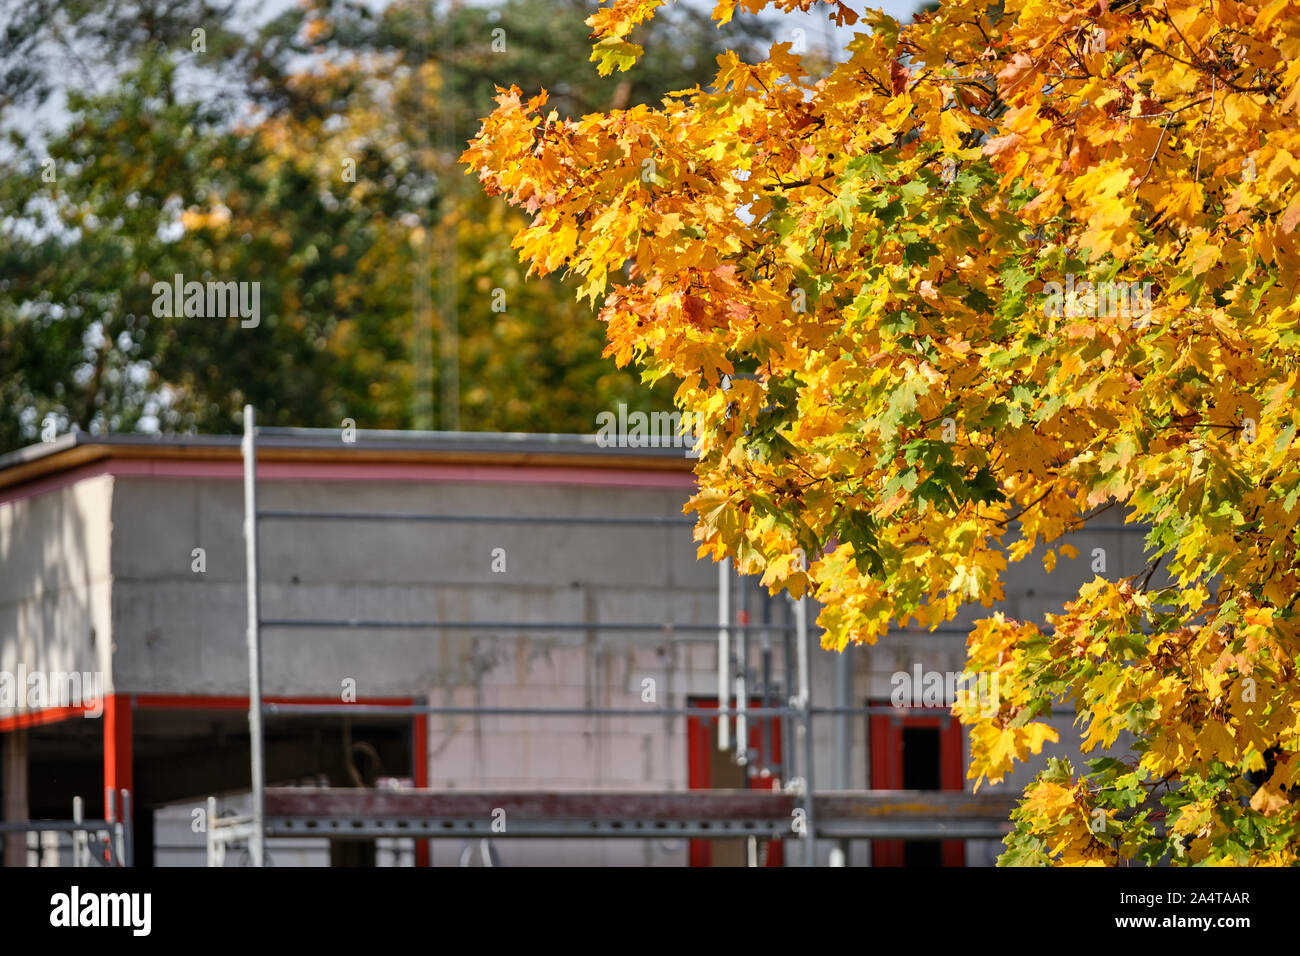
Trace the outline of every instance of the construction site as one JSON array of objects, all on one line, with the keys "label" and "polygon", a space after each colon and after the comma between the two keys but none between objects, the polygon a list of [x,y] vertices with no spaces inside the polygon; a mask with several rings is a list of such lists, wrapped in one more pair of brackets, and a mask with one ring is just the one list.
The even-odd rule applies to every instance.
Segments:
[{"label": "construction site", "polygon": [[[0,669],[21,692],[0,700],[6,866],[471,866],[554,865],[691,866],[990,866],[997,858],[1019,788],[1041,768],[1046,752],[999,785],[970,789],[967,738],[949,710],[953,678],[964,669],[967,623],[890,634],[876,645],[838,653],[821,648],[814,602],[773,596],[726,564],[699,559],[684,505],[694,489],[693,462],[681,448],[601,448],[594,436],[257,428],[249,407],[243,437],[64,436],[0,457]],[[1102,554],[1111,574],[1135,574],[1143,564],[1134,529],[1100,517],[1069,538],[1083,557],[1049,576],[1031,559],[1007,575],[1006,614],[1037,619],[1094,575],[1085,556]],[[1051,754],[1077,756],[1069,712],[1052,716],[1063,741]],[[920,687],[946,686],[940,700]]]}]

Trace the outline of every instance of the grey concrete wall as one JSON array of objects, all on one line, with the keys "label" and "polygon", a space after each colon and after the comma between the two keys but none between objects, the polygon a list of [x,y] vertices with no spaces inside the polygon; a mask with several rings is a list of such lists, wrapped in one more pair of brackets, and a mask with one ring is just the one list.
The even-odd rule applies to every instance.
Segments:
[{"label": "grey concrete wall", "polygon": [[[599,623],[712,622],[716,616],[712,569],[694,560],[689,528],[267,521],[261,529],[262,601],[264,618],[536,622],[537,627],[418,631],[333,629],[311,631],[268,628],[264,636],[265,693],[339,697],[344,679],[355,679],[358,696],[424,695],[437,688],[477,687],[518,647],[540,667],[560,647],[586,647],[591,681],[630,648],[657,646],[664,632],[620,636],[599,629]],[[119,478],[113,501],[113,621],[119,686],[130,690],[169,693],[246,694],[244,554],[242,536],[242,487],[235,481]],[[679,516],[682,496],[672,491],[551,486],[267,481],[260,484],[262,509],[562,515]],[[590,629],[559,632],[542,627],[547,622],[591,623]],[[206,573],[192,571],[194,547],[206,551]],[[506,573],[491,571],[495,548],[505,549]]]},{"label": "grey concrete wall", "polygon": [[[110,515],[113,479],[102,475],[50,492],[0,504],[0,671],[17,676],[21,668],[30,674],[93,674],[92,682],[102,681],[106,691],[111,687],[111,608]],[[0,716],[8,716],[14,709],[0,707]],[[92,696],[83,686],[83,696]]]},{"label": "grey concrete wall", "polygon": [[[450,706],[669,708],[717,692],[714,633],[664,629],[663,623],[716,624],[716,566],[697,559],[689,528],[393,523],[265,522],[262,529],[263,615],[270,618],[432,619],[489,622],[471,630],[276,630],[264,633],[265,693],[340,698],[344,680],[353,680],[361,697],[414,696]],[[118,692],[239,695],[247,693],[242,487],[239,480],[105,477],[0,507],[0,670],[17,666],[110,670]],[[429,732],[430,783],[447,788],[684,789],[687,783],[686,722],[657,718],[485,717],[435,717]],[[677,517],[687,494],[678,490],[496,484],[263,480],[260,487],[262,509]],[[1109,579],[1140,570],[1140,539],[1129,532],[1091,531],[1070,536],[1080,555],[1047,576],[1037,553],[1005,572],[1007,596],[999,608],[1011,616],[1041,620],[1093,577],[1093,548],[1104,548]],[[962,634],[897,633],[854,655],[855,704],[889,700],[894,672],[964,670]],[[502,841],[498,845],[505,863],[681,864],[687,856],[681,841]],[[866,717],[852,718],[850,787],[867,786],[869,759]],[[832,781],[834,719],[819,718],[815,733],[817,785],[827,789]],[[812,649],[814,702],[832,703],[833,653]],[[1069,716],[1058,718],[1063,744],[1050,752],[1078,758]],[[651,622],[657,629],[628,634],[600,628],[605,622]],[[998,848],[970,844],[970,860],[989,862]],[[1021,787],[1043,761],[1040,757],[1003,786]],[[586,624],[573,632],[547,630],[545,621]],[[439,844],[440,863],[458,855],[461,845]],[[995,609],[964,610],[958,621],[965,625]],[[505,549],[506,572],[491,570],[496,548]],[[206,571],[193,571],[194,548],[205,549]],[[490,627],[501,620],[535,622],[521,629]],[[655,701],[642,700],[645,680],[655,681]],[[867,847],[853,847],[853,862],[867,862]]]},{"label": "grey concrete wall", "polygon": [[[416,631],[267,629],[264,635],[265,693],[338,697],[344,680],[355,680],[359,696],[427,696],[432,703],[453,706],[653,708],[685,705],[689,696],[716,692],[716,567],[696,560],[690,527],[299,522],[268,521],[262,527],[263,617],[535,622],[530,627]],[[139,692],[246,694],[242,487],[236,481],[122,478],[113,497],[114,623],[119,684]],[[687,763],[684,721],[629,717],[599,718],[434,717],[429,735],[431,785],[450,788],[685,789]],[[264,481],[259,486],[261,509],[547,515],[680,516],[685,494],[674,490],[569,486]],[[529,841],[501,841],[504,863],[681,863],[687,851],[682,841]],[[650,624],[636,633],[601,629],[603,622]],[[206,572],[193,572],[192,548],[206,549]],[[569,632],[547,629],[548,621],[590,625]],[[505,550],[505,573],[492,571],[496,548]],[[665,628],[665,624],[709,625],[704,633]],[[461,847],[439,844],[435,855],[458,857]],[[655,682],[655,701],[642,700],[647,678]]]}]

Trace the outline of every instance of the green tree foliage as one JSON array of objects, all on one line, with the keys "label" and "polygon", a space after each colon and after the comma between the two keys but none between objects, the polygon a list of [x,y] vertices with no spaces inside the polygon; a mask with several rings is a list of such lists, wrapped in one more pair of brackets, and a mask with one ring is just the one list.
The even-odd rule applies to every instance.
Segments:
[{"label": "green tree foliage", "polygon": [[[368,427],[443,426],[440,315],[454,306],[459,326],[460,428],[591,431],[596,413],[621,400],[635,407],[668,407],[668,393],[646,388],[635,373],[603,362],[604,335],[564,279],[525,283],[509,241],[525,219],[487,200],[454,163],[501,82],[552,90],[562,116],[637,105],[708,80],[723,41],[750,46],[761,34],[752,28],[721,37],[706,16],[688,12],[649,27],[663,38],[639,77],[602,77],[586,69],[589,4],[516,0],[494,7],[453,6],[449,23],[426,4],[397,0],[377,13],[358,3],[320,3],[293,8],[256,27],[244,27],[232,5],[125,0],[104,4],[27,0],[10,13],[0,51],[0,118],[9,144],[0,164],[0,450],[34,441],[48,415],[63,429],[229,432],[243,403],[254,402],[268,423],[335,426],[346,416]],[[235,318],[155,316],[153,285],[179,274],[187,280],[259,283],[260,322],[247,329]],[[432,417],[420,418],[420,394],[433,397]],[[32,122],[32,115],[59,118],[56,129]]]}]

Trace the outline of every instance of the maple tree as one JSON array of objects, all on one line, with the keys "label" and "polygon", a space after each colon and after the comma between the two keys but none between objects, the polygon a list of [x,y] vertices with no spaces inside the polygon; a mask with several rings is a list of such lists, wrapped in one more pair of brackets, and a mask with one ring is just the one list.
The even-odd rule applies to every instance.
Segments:
[{"label": "maple tree", "polygon": [[[1134,736],[1130,756],[1098,756],[1079,768],[1056,758],[1025,790],[1002,863],[1290,865],[1300,861],[1296,780],[1300,770],[1296,550],[1300,500],[1297,402],[1300,44],[1300,6],[1290,0],[1129,0],[949,0],[907,24],[834,1],[778,0],[783,10],[820,8],[856,31],[843,60],[815,77],[785,43],[757,63],[722,54],[713,86],[681,91],[650,105],[564,120],[539,96],[504,90],[462,160],[485,184],[533,216],[514,242],[534,273],[573,272],[606,325],[608,354],[678,383],[676,399],[702,433],[695,512],[702,554],[729,555],[771,588],[816,595],[826,647],[875,641],[894,625],[939,626],[967,605],[999,602],[1007,565],[1045,551],[1047,571],[1072,550],[1062,537],[1105,509],[1146,527],[1147,566],[1129,578],[1096,577],[1045,622],[986,616],[968,636],[969,670],[999,677],[998,712],[958,705],[971,737],[970,777],[994,782],[1059,736],[1046,719],[1054,703],[1075,708],[1085,751],[1105,754],[1125,732]],[[630,31],[653,16],[660,0],[613,0],[590,19],[598,72],[632,69],[641,51]],[[712,15],[725,24],[739,4],[722,0]],[[1115,287],[1148,289],[1151,296],[1108,296]]]}]

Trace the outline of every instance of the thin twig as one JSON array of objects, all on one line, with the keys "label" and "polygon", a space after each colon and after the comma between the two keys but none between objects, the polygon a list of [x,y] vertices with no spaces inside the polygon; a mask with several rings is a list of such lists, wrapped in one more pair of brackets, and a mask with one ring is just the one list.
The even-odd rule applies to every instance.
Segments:
[{"label": "thin twig", "polygon": [[1201,156],[1205,135],[1212,120],[1215,107],[1215,100],[1217,93],[1217,76],[1212,79],[1212,91],[1210,109],[1204,125],[1198,147],[1194,179],[1195,181],[1199,182],[1199,173],[1201,160]]}]

